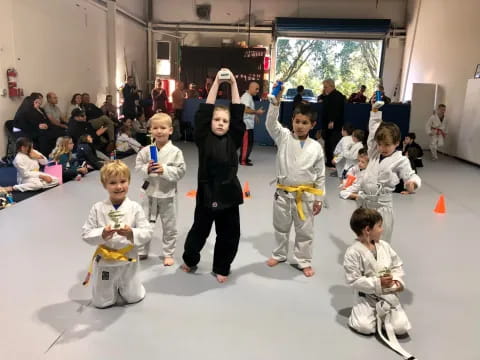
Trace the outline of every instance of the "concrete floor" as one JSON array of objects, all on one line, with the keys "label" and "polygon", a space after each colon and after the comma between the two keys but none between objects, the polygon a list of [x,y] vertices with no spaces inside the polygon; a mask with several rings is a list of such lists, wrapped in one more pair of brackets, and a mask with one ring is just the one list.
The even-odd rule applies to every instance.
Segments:
[{"label": "concrete floor", "polygon": [[[274,148],[255,147],[252,157],[256,166],[240,168],[239,175],[241,182],[249,181],[252,196],[241,208],[242,239],[228,284],[220,285],[210,276],[213,235],[204,250],[198,272],[193,275],[185,274],[178,269],[185,237],[192,223],[195,200],[184,195],[196,187],[197,156],[194,145],[181,143],[188,167],[186,178],[179,183],[179,229],[177,265],[165,269],[157,255],[142,263],[142,277],[148,294],[145,300],[137,305],[99,310],[89,306],[91,290],[80,285],[94,249],[80,239],[81,228],[93,203],[106,197],[97,172],[90,174],[79,183],[71,182],[41,194],[0,212],[1,250],[0,272],[3,276],[0,300],[1,316],[0,359],[116,359],[191,358],[212,360],[279,359],[358,359],[381,360],[401,358],[373,337],[359,336],[345,327],[352,300],[351,290],[345,286],[342,264],[344,251],[355,239],[347,224],[356,204],[338,198],[336,178],[327,177],[328,207],[316,218],[313,266],[318,273],[310,280],[285,263],[271,270],[263,264],[273,247],[272,210],[273,188],[268,184],[274,176]],[[480,330],[480,288],[477,284],[479,240],[477,226],[480,222],[480,195],[471,192],[480,184],[480,168],[443,156],[438,162],[425,161],[426,168],[420,169],[424,187],[414,196],[395,195],[395,229],[392,244],[404,261],[407,287],[401,298],[413,327],[409,339],[401,340],[405,348],[420,359],[480,359],[478,342]],[[439,215],[432,212],[440,192],[446,195],[447,215]],[[139,201],[141,180],[134,173],[129,198]],[[154,240],[153,253],[159,255],[159,229]],[[130,166],[134,163],[134,157],[125,160]]]}]

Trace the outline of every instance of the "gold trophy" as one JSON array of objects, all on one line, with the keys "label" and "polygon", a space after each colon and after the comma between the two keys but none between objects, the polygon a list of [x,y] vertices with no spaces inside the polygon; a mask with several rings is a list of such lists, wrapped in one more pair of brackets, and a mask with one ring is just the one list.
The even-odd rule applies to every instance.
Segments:
[{"label": "gold trophy", "polygon": [[120,224],[120,219],[124,217],[123,213],[117,210],[112,210],[108,213],[108,217],[114,222],[112,229],[117,230],[121,229],[123,227],[121,223]]}]

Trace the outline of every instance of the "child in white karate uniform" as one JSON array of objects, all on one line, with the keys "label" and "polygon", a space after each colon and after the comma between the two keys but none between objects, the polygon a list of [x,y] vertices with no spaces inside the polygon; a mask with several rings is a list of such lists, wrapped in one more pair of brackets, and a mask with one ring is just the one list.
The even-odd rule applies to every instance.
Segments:
[{"label": "child in white karate uniform", "polygon": [[[343,125],[341,133],[342,133],[342,137],[336,146],[334,152],[334,157],[332,161],[336,168],[336,173],[337,177],[341,180],[342,179],[343,171],[345,167],[345,159],[343,153],[346,149],[350,148],[353,143],[352,134],[354,130],[353,126],[349,123]],[[330,176],[335,176],[335,172],[330,174]]]},{"label": "child in white karate uniform", "polygon": [[412,169],[408,158],[402,155],[401,151],[397,151],[401,138],[400,130],[396,124],[386,122],[382,122],[382,113],[377,109],[384,104],[376,103],[372,106],[369,123],[369,136],[367,141],[369,162],[364,175],[360,183],[360,190],[357,199],[357,206],[364,207],[378,210],[382,216],[383,220],[383,240],[390,242],[393,230],[393,207],[392,194],[401,178],[404,182],[406,191],[412,193],[421,186],[421,179]]},{"label": "child in white karate uniform", "polygon": [[438,147],[442,147],[448,132],[447,120],[445,116],[446,108],[445,104],[439,104],[435,112],[428,120],[426,124],[426,132],[430,137],[430,148],[433,161],[438,159],[437,151]]},{"label": "child in white karate uniform", "polygon": [[29,138],[22,137],[17,140],[16,144],[17,154],[13,162],[13,164],[17,170],[17,180],[18,184],[11,187],[7,187],[8,191],[14,190],[23,192],[44,189],[53,187],[59,184],[58,179],[55,177],[39,171],[40,167],[39,165],[46,165],[48,162],[47,158],[39,152],[33,149],[33,143]]},{"label": "child in white karate uniform", "polygon": [[323,195],[325,190],[325,174],[324,155],[321,145],[309,136],[309,131],[315,126],[314,113],[309,105],[301,104],[295,108],[292,121],[293,133],[278,122],[279,106],[279,101],[284,87],[277,97],[270,97],[271,104],[269,105],[266,122],[267,131],[274,140],[278,148],[276,163],[276,174],[277,188],[275,194],[273,217],[273,222],[277,247],[273,250],[271,258],[267,261],[267,265],[272,267],[287,260],[290,230],[293,222],[295,229],[294,259],[297,267],[302,270],[305,276],[310,277],[314,275],[314,271],[311,265],[312,256],[313,230],[313,217],[321,212]]},{"label": "child in white karate uniform", "polygon": [[364,147],[363,143],[365,134],[363,130],[355,129],[352,134],[352,139],[353,143],[348,147],[344,149],[342,155],[345,160],[344,169],[343,168],[342,178],[345,178],[346,174],[350,168],[358,164],[358,151]]},{"label": "child in white karate uniform", "polygon": [[[359,208],[354,211],[350,220],[350,226],[357,236],[356,242],[347,249],[344,258],[344,266],[346,282],[354,290],[354,302],[348,324],[353,330],[366,335],[373,334],[377,331],[384,341],[393,349],[403,355],[405,359],[412,357],[400,345],[394,335],[404,335],[411,327],[410,323],[397,295],[404,290],[405,286],[403,278],[404,274],[402,261],[389,244],[382,240],[382,218],[379,212],[373,209]],[[387,339],[382,332],[382,326],[386,329]]]},{"label": "child in white karate uniform", "polygon": [[[347,173],[346,177],[342,183],[341,187],[342,189],[339,194],[341,199],[350,199],[355,200],[357,199],[361,181],[365,173],[364,169],[365,170],[368,164],[368,154],[367,149],[363,148],[358,151],[357,161],[358,159],[358,164],[350,168],[350,169]],[[351,178],[349,177],[353,177],[353,183]]]},{"label": "child in white karate uniform", "polygon": [[[182,179],[185,174],[186,167],[182,151],[169,140],[169,136],[173,133],[172,121],[170,116],[164,113],[157,113],[149,120],[147,125],[154,142],[157,154],[158,163],[154,163],[150,157],[150,147],[146,145],[138,154],[136,160],[136,169],[142,176],[144,180],[143,188],[146,195],[143,202],[145,211],[150,222],[153,227],[159,217],[162,223],[163,239],[163,246],[164,266],[170,266],[174,264],[174,260],[173,256],[175,251],[177,235],[178,234],[176,221],[177,215],[177,182]],[[150,243],[146,244],[139,251],[141,261],[147,258],[149,253]]]},{"label": "child in white karate uniform", "polygon": [[152,230],[141,206],[127,197],[130,180],[130,172],[127,166],[119,160],[115,160],[104,165],[100,173],[101,182],[109,195],[109,199],[95,203],[90,211],[88,218],[82,229],[82,237],[84,241],[91,245],[97,246],[84,285],[88,284],[94,266],[92,290],[93,294],[92,304],[99,308],[104,308],[114,305],[122,299],[127,303],[135,303],[141,301],[145,295],[145,290],[140,280],[139,274],[138,247],[151,240]]}]

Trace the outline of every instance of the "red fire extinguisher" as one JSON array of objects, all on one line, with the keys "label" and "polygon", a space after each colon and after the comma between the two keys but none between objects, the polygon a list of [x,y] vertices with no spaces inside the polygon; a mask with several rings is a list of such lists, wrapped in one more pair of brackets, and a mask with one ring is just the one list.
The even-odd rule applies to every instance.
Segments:
[{"label": "red fire extinguisher", "polygon": [[22,90],[22,89],[17,88],[17,75],[18,75],[17,71],[13,68],[9,68],[8,70],[7,68],[8,89],[9,96],[12,97],[21,96]]}]

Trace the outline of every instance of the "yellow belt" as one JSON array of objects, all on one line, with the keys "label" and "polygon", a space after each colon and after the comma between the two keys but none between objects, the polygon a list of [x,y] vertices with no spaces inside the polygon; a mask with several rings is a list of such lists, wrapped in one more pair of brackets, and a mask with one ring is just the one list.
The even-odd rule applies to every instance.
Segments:
[{"label": "yellow belt", "polygon": [[117,250],[113,250],[108,248],[103,245],[99,245],[93,255],[93,256],[89,266],[88,272],[85,279],[83,283],[84,286],[88,285],[93,269],[94,262],[98,259],[97,262],[102,258],[106,260],[136,262],[136,259],[127,257],[125,254],[132,250],[134,246],[133,245],[129,245],[123,248]]},{"label": "yellow belt", "polygon": [[286,185],[277,184],[277,188],[288,192],[296,192],[296,203],[298,214],[301,220],[305,220],[305,216],[303,211],[302,200],[302,196],[304,192],[306,192],[311,193],[315,195],[322,195],[325,193],[320,189],[314,188],[313,185],[286,186]]}]

